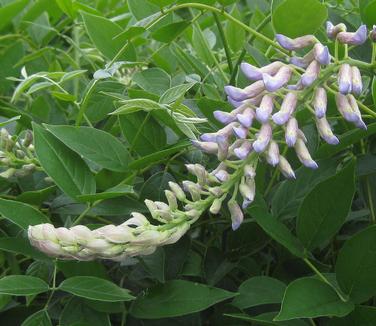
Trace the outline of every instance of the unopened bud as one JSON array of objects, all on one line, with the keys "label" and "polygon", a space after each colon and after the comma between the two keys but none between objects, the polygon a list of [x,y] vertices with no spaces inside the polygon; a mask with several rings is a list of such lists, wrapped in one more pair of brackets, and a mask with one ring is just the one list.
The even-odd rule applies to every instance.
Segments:
[{"label": "unopened bud", "polygon": [[239,228],[239,227],[243,221],[244,217],[244,215],[240,207],[236,201],[232,199],[228,201],[228,208],[230,212],[232,223],[232,228],[234,231]]},{"label": "unopened bud", "polygon": [[307,35],[299,37],[292,39],[288,37],[281,34],[276,34],[276,37],[275,35],[277,41],[281,46],[287,50],[293,51],[301,49],[314,44],[318,41],[317,40],[313,35]]},{"label": "unopened bud", "polygon": [[170,188],[174,193],[177,198],[181,201],[185,201],[186,200],[186,196],[184,192],[180,186],[178,184],[171,181],[167,183],[168,184]]}]

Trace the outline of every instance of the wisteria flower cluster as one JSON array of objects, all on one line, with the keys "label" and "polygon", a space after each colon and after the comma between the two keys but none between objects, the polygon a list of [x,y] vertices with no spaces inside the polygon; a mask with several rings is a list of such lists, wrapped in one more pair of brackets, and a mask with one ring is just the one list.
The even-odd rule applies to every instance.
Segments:
[{"label": "wisteria flower cluster", "polygon": [[35,157],[33,143],[32,145],[33,137],[32,132],[27,131],[22,139],[18,139],[14,136],[11,136],[5,128],[0,129],[0,160],[1,166],[5,168],[3,172],[0,173],[0,177],[7,179],[14,177],[22,177],[30,174],[36,170],[38,163]]},{"label": "wisteria flower cluster", "polygon": [[[280,34],[276,34],[276,42],[289,53],[287,61],[278,60],[259,68],[244,62],[241,66],[242,73],[253,83],[244,88],[226,86],[225,90],[229,103],[235,108],[229,112],[219,110],[214,112],[214,117],[225,126],[216,132],[202,134],[199,140],[192,141],[193,145],[206,153],[216,155],[219,161],[218,167],[209,172],[201,164],[187,164],[188,171],[196,177],[196,182],[186,180],[180,185],[170,182],[170,189],[165,191],[167,203],[148,200],[144,201],[153,219],[159,222],[158,226],[151,224],[143,214],[133,212],[131,218],[119,226],[109,225],[93,230],[81,225],[77,225],[70,228],[55,228],[49,224],[30,226],[28,234],[32,244],[44,253],[61,258],[85,260],[103,258],[119,261],[129,257],[150,254],[159,246],[176,242],[207,208],[213,214],[218,214],[222,208],[227,208],[231,217],[233,230],[238,229],[244,218],[244,211],[255,199],[255,179],[257,164],[264,160],[273,167],[277,167],[286,178],[295,178],[294,170],[283,154],[287,148],[293,148],[299,161],[308,168],[315,169],[319,166],[313,159],[307,147],[307,139],[299,125],[296,115],[299,110],[309,110],[316,124],[318,133],[325,142],[332,145],[338,144],[339,140],[332,130],[331,125],[326,116],[328,104],[328,94],[334,94],[338,112],[342,118],[359,128],[366,129],[360,110],[360,104],[357,99],[363,90],[362,77],[356,61],[348,57],[347,47],[364,44],[368,37],[367,27],[363,24],[355,33],[347,32],[344,24],[334,25],[328,21],[327,26],[327,35],[335,44],[335,49],[341,43],[345,49],[345,56],[340,61],[337,51],[332,57],[327,46],[323,44],[312,34],[293,39]],[[371,40],[375,41],[375,27],[370,34]],[[243,199],[239,205],[239,198]]]}]

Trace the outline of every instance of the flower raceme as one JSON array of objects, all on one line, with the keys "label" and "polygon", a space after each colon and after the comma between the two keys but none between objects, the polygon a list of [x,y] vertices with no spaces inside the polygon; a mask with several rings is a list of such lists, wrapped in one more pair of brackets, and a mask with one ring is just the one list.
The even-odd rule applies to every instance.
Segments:
[{"label": "flower raceme", "polygon": [[[205,210],[209,209],[210,213],[217,214],[223,209],[229,212],[234,231],[240,226],[244,218],[244,210],[254,201],[256,190],[255,180],[257,164],[265,160],[270,165],[278,168],[286,178],[295,178],[295,174],[288,160],[284,157],[285,149],[290,148],[294,150],[299,161],[308,168],[315,169],[319,166],[313,159],[307,147],[307,139],[300,127],[296,114],[301,110],[307,109],[311,112],[319,135],[327,144],[336,145],[340,141],[334,134],[327,116],[328,93],[334,94],[336,104],[340,117],[359,128],[366,129],[366,125],[362,119],[357,98],[363,91],[362,77],[355,61],[346,57],[342,60],[331,56],[328,47],[324,45],[313,35],[302,36],[294,39],[277,33],[276,39],[280,46],[292,53],[286,62],[277,60],[263,67],[257,67],[244,62],[240,67],[242,72],[252,83],[242,89],[231,85],[224,87],[228,101],[234,108],[230,112],[218,110],[213,113],[215,118],[224,126],[215,132],[202,134],[199,140],[193,140],[192,144],[205,153],[217,156],[219,162],[217,167],[211,171],[199,164],[187,164],[187,170],[195,177],[195,181],[183,181],[181,185],[170,181],[169,190],[165,191],[167,202],[145,200],[151,216],[158,224],[151,224],[145,216],[139,213],[133,213],[131,218],[119,226],[109,225],[93,230],[81,225],[77,225],[70,228],[55,228],[50,224],[43,224],[29,227],[28,233],[31,243],[40,250],[50,255],[60,258],[86,260],[101,258],[120,261],[133,256],[151,254],[157,247],[178,241]],[[347,32],[344,24],[334,25],[328,21],[327,26],[328,38],[346,47],[363,44],[367,38],[367,29],[363,25],[354,33]],[[370,33],[371,40],[376,39],[376,26]],[[299,55],[302,50],[305,55]]]}]

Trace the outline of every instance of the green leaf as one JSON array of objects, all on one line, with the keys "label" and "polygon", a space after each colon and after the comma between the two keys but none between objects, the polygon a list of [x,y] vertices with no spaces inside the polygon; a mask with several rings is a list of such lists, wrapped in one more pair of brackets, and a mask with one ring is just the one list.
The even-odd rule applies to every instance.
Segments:
[{"label": "green leaf", "polygon": [[77,153],[82,157],[106,169],[114,171],[122,172],[127,170],[130,157],[127,149],[117,138],[106,132],[101,130],[89,127],[64,126],[46,125],[47,130],[51,132],[56,137],[66,145]]},{"label": "green leaf", "polygon": [[22,326],[52,326],[52,324],[49,316],[47,311],[45,310],[41,310],[29,316],[21,325]]},{"label": "green leaf", "polygon": [[243,282],[240,286],[238,291],[240,295],[236,296],[231,304],[235,306],[240,309],[244,309],[260,305],[267,304],[279,303],[282,301],[283,295],[285,291],[286,285],[280,281],[274,278],[266,276],[257,276],[249,279]]},{"label": "green leaf", "polygon": [[355,307],[354,311],[353,311],[348,315],[342,318],[331,318],[330,322],[327,326],[352,326],[357,325],[372,326],[376,324],[376,307],[360,305]]},{"label": "green leaf", "polygon": [[[376,77],[375,75],[372,81],[372,92],[373,102],[376,107]],[[376,0],[375,0],[375,4],[376,2]],[[368,126],[367,130],[369,128]]]},{"label": "green leaf", "polygon": [[349,213],[351,207],[355,189],[355,160],[352,160],[347,166],[334,176],[316,185],[313,189],[304,199],[299,209],[297,221],[297,236],[308,250],[312,250],[319,246],[325,245],[330,238],[340,229]]},{"label": "green leaf", "polygon": [[141,169],[146,167],[153,163],[158,163],[158,162],[166,160],[167,157],[177,152],[182,151],[188,147],[192,144],[188,142],[182,142],[166,149],[163,149],[157,152],[144,156],[141,158],[133,161],[129,164],[129,168],[134,169]]},{"label": "green leaf", "polygon": [[100,278],[87,276],[75,276],[77,277],[72,277],[65,280],[60,284],[59,289],[68,292],[77,296],[93,300],[114,302],[119,301],[128,301],[133,299],[134,297],[129,294],[128,290],[119,287],[113,283],[109,281]]},{"label": "green leaf", "polygon": [[128,114],[133,113],[139,111],[145,111],[147,112],[155,110],[164,110],[165,108],[164,106],[154,101],[147,99],[131,99],[129,100],[123,100],[121,106],[111,113],[112,115],[119,114]]},{"label": "green leaf", "polygon": [[364,302],[376,294],[376,273],[371,272],[376,270],[376,248],[375,244],[376,232],[376,226],[371,226],[354,235],[353,237],[346,241],[339,253],[336,264],[336,273],[338,283],[343,292],[347,295],[356,303]]},{"label": "green leaf", "polygon": [[316,153],[315,158],[328,158],[341,151],[353,144],[357,143],[361,140],[371,136],[376,133],[376,123],[373,123],[367,126],[367,130],[359,129],[354,129],[349,131],[338,137],[340,142],[335,146],[327,144],[326,143],[320,146]]},{"label": "green leaf", "polygon": [[24,203],[39,206],[46,200],[54,193],[56,189],[55,185],[49,187],[38,190],[34,190],[28,191],[23,192],[17,196],[16,200]]},{"label": "green leaf", "polygon": [[181,280],[175,280],[152,288],[146,293],[138,297],[131,307],[130,314],[136,318],[149,319],[165,318],[179,316],[201,311],[219,302],[226,300],[235,296],[236,294],[219,288],[211,287],[202,284]]},{"label": "green leaf", "polygon": [[184,84],[175,86],[169,89],[164,93],[162,95],[159,101],[159,103],[164,104],[170,104],[174,102],[184,96],[186,92],[190,90],[195,84],[196,83],[187,83],[189,84]]},{"label": "green leaf", "polygon": [[128,2],[129,9],[133,16],[138,20],[140,20],[151,15],[156,12],[160,10],[159,6],[154,5],[147,0],[130,0],[126,1]]},{"label": "green leaf", "polygon": [[35,151],[40,163],[45,171],[66,194],[74,198],[78,195],[95,193],[95,181],[94,177],[86,164],[78,154],[68,148],[59,140],[49,132],[36,124],[33,123]]},{"label": "green leaf", "polygon": [[[86,12],[81,12],[81,13],[86,30],[90,38],[94,44],[96,48],[108,58],[111,60],[124,45],[125,37],[115,37],[122,33],[122,28],[118,25],[110,20],[104,17],[99,16],[90,14]],[[135,62],[135,56],[132,52],[130,45],[128,49],[119,59],[127,59]]]},{"label": "green leaf", "polygon": [[363,23],[367,24],[367,25],[370,29],[375,24],[376,10],[376,0],[361,0],[360,2],[359,0],[360,15]]},{"label": "green leaf", "polygon": [[129,185],[124,184],[120,184],[120,185],[110,188],[103,192],[94,194],[82,195],[77,196],[78,199],[82,201],[89,202],[94,202],[98,200],[101,200],[113,198],[124,196],[124,195],[135,194],[133,187]]},{"label": "green leaf", "polygon": [[304,249],[302,245],[298,239],[294,237],[287,227],[270,214],[263,208],[254,206],[248,210],[251,216],[255,218],[257,222],[265,232],[275,240],[286,248],[293,254],[298,257],[304,257]]},{"label": "green leaf", "polygon": [[198,23],[193,24],[193,28],[192,43],[195,45],[194,48],[196,52],[198,57],[203,60],[203,62],[209,66],[212,66],[214,63],[214,56],[211,50],[207,40],[204,35]]},{"label": "green leaf", "polygon": [[[227,21],[225,29],[225,34],[228,44],[232,51],[236,52],[242,49],[244,45],[245,41],[245,30],[241,28],[238,27],[240,26],[231,21]],[[242,17],[239,11],[237,6],[235,5],[231,11],[231,15],[235,18],[242,21]]]},{"label": "green leaf", "polygon": [[161,95],[171,87],[171,79],[169,75],[163,70],[159,68],[150,68],[145,70],[140,71],[134,74],[132,80],[140,87],[146,91],[154,94]]},{"label": "green leaf", "polygon": [[22,11],[28,3],[28,0],[18,0],[20,1],[15,1],[9,2],[4,6],[0,8],[0,18],[1,16],[0,25],[0,31],[5,28],[8,24],[10,24],[13,19]]},{"label": "green leaf", "polygon": [[293,38],[308,34],[314,34],[323,24],[326,20],[328,15],[327,7],[318,0],[307,0],[303,1],[299,0],[285,0],[272,12],[272,22],[276,32]]},{"label": "green leaf", "polygon": [[96,311],[89,306],[84,303],[86,302],[74,296],[65,306],[60,316],[59,325],[62,326],[111,326],[108,314]]},{"label": "green leaf", "polygon": [[0,238],[0,249],[9,252],[31,257],[38,260],[49,261],[50,261],[50,258],[30,245],[30,244],[29,240],[23,238],[17,237],[3,237],[5,238]]},{"label": "green leaf", "polygon": [[158,151],[166,146],[167,139],[166,138],[166,134],[161,125],[149,113],[141,112],[137,112],[123,116],[119,116],[120,127],[124,136],[130,144],[130,148],[142,156],[151,154]]},{"label": "green leaf", "polygon": [[176,39],[190,24],[190,22],[186,21],[178,21],[180,22],[175,22],[163,26],[151,33],[151,37],[156,40],[160,42],[169,43]]},{"label": "green leaf", "polygon": [[19,296],[34,295],[45,292],[49,290],[48,284],[39,278],[31,276],[19,275],[12,275],[10,276],[6,276],[0,279],[0,293],[5,294]]},{"label": "green leaf", "polygon": [[327,284],[315,278],[305,277],[296,280],[289,284],[285,292],[280,312],[274,319],[276,321],[281,321],[299,318],[312,318],[324,316],[334,316],[341,317],[346,315],[353,310],[354,306],[351,302],[342,302],[335,291]]},{"label": "green leaf", "polygon": [[140,191],[140,198],[154,200],[159,201],[163,201],[165,197],[164,192],[165,189],[168,189],[168,181],[176,181],[171,174],[165,171],[161,171],[152,175],[149,179],[144,182],[142,187]]},{"label": "green leaf", "polygon": [[297,319],[286,321],[277,322],[273,321],[278,312],[268,312],[255,316],[250,316],[246,314],[242,313],[230,314],[223,314],[226,316],[246,321],[250,322],[252,324],[257,325],[276,326],[274,325],[283,326],[308,326],[308,324],[304,321],[300,319]]},{"label": "green leaf", "polygon": [[48,223],[49,219],[43,214],[39,211],[31,206],[20,202],[10,200],[2,199],[0,197],[0,213],[3,217],[22,228],[26,231],[29,225],[34,225],[44,223]]}]

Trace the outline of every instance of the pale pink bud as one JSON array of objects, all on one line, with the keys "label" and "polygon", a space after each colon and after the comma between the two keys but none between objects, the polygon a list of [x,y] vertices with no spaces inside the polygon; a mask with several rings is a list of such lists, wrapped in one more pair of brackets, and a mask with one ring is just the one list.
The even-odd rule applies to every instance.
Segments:
[{"label": "pale pink bud", "polygon": [[277,41],[281,46],[287,50],[293,51],[301,49],[314,44],[318,41],[317,40],[313,35],[307,35],[299,37],[292,39],[288,37],[281,34],[276,34],[276,37],[275,35]]},{"label": "pale pink bud", "polygon": [[371,31],[370,32],[369,36],[372,42],[376,42],[376,25],[373,25],[373,27]]},{"label": "pale pink bud", "polygon": [[234,231],[239,228],[239,227],[243,221],[244,217],[243,213],[240,207],[236,201],[232,199],[228,201],[228,208],[230,212],[232,223],[232,228]]},{"label": "pale pink bud", "polygon": [[210,207],[209,211],[213,214],[218,214],[222,206],[222,204],[223,200],[219,198],[215,198],[213,201],[213,202]]},{"label": "pale pink bud", "polygon": [[229,85],[224,88],[226,94],[230,97],[236,101],[243,101],[249,98],[250,98],[254,97],[261,93],[265,89],[264,84],[261,80],[257,81],[243,89],[239,88]]},{"label": "pale pink bud", "polygon": [[342,32],[346,32],[347,29],[345,24],[341,23],[336,25],[333,25],[329,20],[326,24],[326,28],[327,36],[332,39],[335,39],[338,33]]},{"label": "pale pink bud", "polygon": [[188,223],[183,223],[173,229],[173,232],[169,234],[168,238],[163,243],[163,245],[166,245],[175,243],[189,230],[190,226]]},{"label": "pale pink bud", "polygon": [[298,133],[299,127],[298,129],[298,124],[297,120],[293,117],[291,117],[287,123],[286,128],[285,134],[285,138],[286,144],[290,147],[294,146],[298,137]]},{"label": "pale pink bud", "polygon": [[213,154],[217,154],[218,150],[218,144],[214,142],[203,142],[195,140],[192,140],[192,145],[196,147],[202,151],[206,153]]},{"label": "pale pink bud", "polygon": [[337,40],[341,43],[352,45],[360,45],[364,43],[367,39],[367,29],[366,25],[361,25],[356,32],[350,33],[352,32],[341,32],[337,34]]},{"label": "pale pink bud", "polygon": [[[294,56],[290,58],[290,63],[294,65],[302,68],[306,68],[315,58],[315,51],[311,50],[303,57],[300,57]],[[319,44],[318,42],[317,44]]]},{"label": "pale pink bud", "polygon": [[256,117],[258,121],[262,123],[266,123],[269,119],[272,113],[273,109],[273,96],[268,94],[266,95],[264,95],[261,102],[259,107],[256,108]]},{"label": "pale pink bud", "polygon": [[175,195],[172,191],[168,190],[166,190],[164,191],[168,202],[168,206],[169,206],[171,210],[176,210],[178,208],[177,199]]},{"label": "pale pink bud", "polygon": [[317,78],[320,72],[320,64],[315,60],[313,60],[309,65],[306,70],[305,72],[301,77],[301,84],[305,87],[312,85],[312,84]]},{"label": "pale pink bud", "polygon": [[251,108],[246,108],[243,113],[237,114],[237,119],[244,127],[248,128],[252,126],[252,123],[255,116],[255,113],[253,109]]},{"label": "pale pink bud", "polygon": [[272,128],[270,124],[263,124],[260,129],[259,133],[257,134],[256,139],[253,144],[253,149],[257,152],[259,153],[264,151],[268,145],[271,139],[272,135]]},{"label": "pale pink bud", "polygon": [[359,115],[355,113],[350,104],[348,97],[340,93],[336,93],[336,102],[338,110],[345,120],[355,123],[355,122],[359,121]]},{"label": "pale pink bud", "polygon": [[351,92],[352,82],[352,73],[351,68],[349,64],[342,64],[339,70],[338,75],[338,84],[340,93],[345,94],[347,94]]},{"label": "pale pink bud", "polygon": [[274,75],[284,64],[280,61],[276,61],[272,63],[263,67],[259,68],[244,62],[242,63],[241,63],[240,67],[245,76],[250,80],[262,80],[263,78],[262,73],[266,73],[270,75]]},{"label": "pale pink bud", "polygon": [[284,66],[280,68],[280,69],[274,76],[264,73],[263,76],[263,81],[265,85],[265,88],[270,92],[274,92],[287,84],[290,79],[292,74],[292,68],[288,66]]},{"label": "pale pink bud", "polygon": [[233,114],[232,113],[218,110],[217,110],[213,112],[213,117],[214,115],[215,119],[224,124],[228,124],[236,120],[236,116]]},{"label": "pale pink bud", "polygon": [[320,135],[327,143],[333,145],[337,145],[339,142],[338,138],[334,135],[328,122],[326,118],[324,117],[319,119],[317,117],[316,121],[316,125]]},{"label": "pale pink bud", "polygon": [[42,225],[42,231],[44,239],[49,240],[53,242],[58,242],[58,237],[57,239],[56,231],[55,227],[51,224],[46,223]]},{"label": "pale pink bud", "polygon": [[246,183],[242,183],[239,185],[239,189],[240,193],[244,199],[245,199],[249,202],[251,202],[254,200],[255,194],[255,183],[254,179],[250,179],[250,181]]},{"label": "pale pink bud", "polygon": [[99,253],[104,250],[108,249],[113,245],[104,239],[91,239],[93,240],[89,240],[85,245],[85,247],[97,253]]},{"label": "pale pink bud", "polygon": [[290,178],[295,179],[295,174],[291,166],[288,161],[287,161],[285,157],[281,156],[280,155],[279,162],[279,168],[281,172],[286,178]]},{"label": "pale pink bud", "polygon": [[275,113],[272,118],[275,123],[279,125],[283,125],[284,124],[288,121],[295,109],[297,104],[298,96],[297,98],[297,93],[293,92],[288,92],[283,101],[280,109],[279,112]]},{"label": "pale pink bud", "polygon": [[257,175],[256,174],[254,167],[251,165],[248,164],[244,166],[244,174],[246,177],[253,178]]},{"label": "pale pink bud", "polygon": [[183,187],[185,191],[190,193],[191,196],[193,201],[197,201],[201,199],[201,187],[197,184],[187,180],[183,181]]},{"label": "pale pink bud", "polygon": [[207,142],[217,142],[217,136],[222,136],[229,137],[233,132],[233,126],[234,126],[238,124],[236,122],[232,122],[220,129],[216,132],[212,133],[205,133],[200,136],[201,140]]},{"label": "pale pink bud", "polygon": [[150,230],[144,230],[142,233],[138,234],[132,242],[132,244],[142,245],[146,245],[151,246],[156,245],[163,241],[167,238],[168,234],[167,232],[157,232],[159,231],[148,229]]},{"label": "pale pink bud", "polygon": [[77,242],[77,240],[73,232],[72,232],[66,228],[62,227],[58,227],[60,228],[56,228],[56,235],[59,241],[62,245],[67,246],[78,243]]},{"label": "pale pink bud", "polygon": [[349,96],[348,94],[348,100],[351,107],[354,113],[358,116],[358,120],[354,122],[355,126],[362,129],[366,130],[367,128],[366,124],[363,122],[359,108],[356,100],[354,96],[350,94]]},{"label": "pale pink bud", "polygon": [[330,55],[328,47],[320,43],[316,43],[313,48],[313,51],[315,59],[321,64],[324,65],[328,65],[330,62]]},{"label": "pale pink bud", "polygon": [[42,240],[35,243],[33,243],[37,248],[48,255],[56,257],[60,256],[64,256],[65,254],[64,250],[62,248],[59,244],[49,240]]},{"label": "pale pink bud", "polygon": [[317,163],[313,160],[306,146],[304,141],[300,138],[298,138],[294,147],[299,160],[303,165],[309,168],[313,169],[317,169],[318,167]]},{"label": "pale pink bud", "polygon": [[220,182],[224,182],[228,180],[230,176],[228,172],[224,170],[221,170],[217,171],[214,175]]},{"label": "pale pink bud", "polygon": [[169,180],[168,184],[170,188],[174,193],[177,198],[181,201],[185,201],[186,200],[186,196],[184,192],[180,186],[177,183],[170,181]]},{"label": "pale pink bud", "polygon": [[83,225],[77,225],[75,226],[74,226],[69,229],[71,233],[73,233],[78,243],[83,244],[87,241],[93,238],[93,234],[91,230],[87,227]]},{"label": "pale pink bud", "polygon": [[[133,225],[137,227],[144,226],[146,226],[150,224],[148,220],[143,214],[136,212],[132,212],[131,214],[131,218],[120,225],[125,226],[131,226]],[[155,209],[156,209],[156,206],[154,205],[150,208]],[[147,201],[150,202],[152,201]]]},{"label": "pale pink bud", "polygon": [[266,159],[269,164],[273,166],[276,166],[279,162],[279,148],[277,143],[273,141],[271,141],[269,145],[265,154],[266,154]]},{"label": "pale pink bud", "polygon": [[130,242],[133,238],[134,240],[134,236],[131,229],[127,227],[121,225],[119,226],[111,225],[107,225],[105,226],[95,230],[95,233],[101,236],[107,240],[113,243],[125,243]]},{"label": "pale pink bud", "polygon": [[246,140],[238,148],[234,149],[234,153],[238,158],[242,160],[246,158],[247,158],[252,149],[252,144],[250,141]]},{"label": "pale pink bud", "polygon": [[222,161],[226,159],[228,155],[228,150],[229,146],[228,137],[223,135],[218,135],[216,139],[216,141],[218,145],[218,150],[217,154],[219,161]]},{"label": "pale pink bud", "polygon": [[233,130],[236,137],[240,139],[244,139],[247,138],[248,132],[248,128],[247,128],[243,126],[239,126],[237,127],[233,127]]},{"label": "pale pink bud", "polygon": [[317,118],[321,118],[325,116],[327,108],[327,95],[325,89],[321,87],[317,87],[315,91],[313,101],[313,105],[315,112],[315,114]]},{"label": "pale pink bud", "polygon": [[352,85],[352,92],[353,94],[358,96],[361,94],[363,86],[362,81],[360,70],[356,66],[352,66],[354,67],[351,67]]}]

